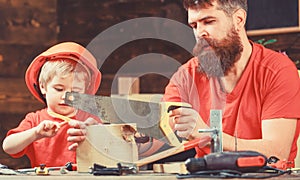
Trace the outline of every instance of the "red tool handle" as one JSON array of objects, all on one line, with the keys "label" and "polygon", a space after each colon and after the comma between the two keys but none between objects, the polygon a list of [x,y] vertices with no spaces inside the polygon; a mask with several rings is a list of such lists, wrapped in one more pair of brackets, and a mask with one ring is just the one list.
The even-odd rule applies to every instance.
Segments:
[{"label": "red tool handle", "polygon": [[266,162],[265,157],[261,156],[254,156],[252,157],[240,157],[237,159],[237,163],[238,167],[247,167],[260,166],[264,166]]},{"label": "red tool handle", "polygon": [[184,150],[188,150],[194,148],[199,145],[200,139],[201,138],[196,138],[198,139],[191,140],[184,144]]}]

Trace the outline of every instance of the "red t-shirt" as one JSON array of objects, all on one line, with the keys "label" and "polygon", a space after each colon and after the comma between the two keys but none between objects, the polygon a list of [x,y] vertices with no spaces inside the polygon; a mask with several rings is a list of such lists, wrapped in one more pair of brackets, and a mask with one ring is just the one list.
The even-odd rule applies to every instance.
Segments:
[{"label": "red t-shirt", "polygon": [[[223,109],[223,132],[233,136],[244,139],[262,139],[262,121],[266,119],[280,118],[298,118],[296,132],[290,153],[289,160],[294,160],[297,153],[297,139],[299,135],[300,127],[300,81],[295,64],[285,55],[266,48],[258,44],[252,43],[253,51],[249,61],[240,79],[231,93],[225,94],[220,88],[218,81],[212,78],[207,78],[206,75],[197,71],[198,60],[194,57],[185,64],[174,74],[165,90],[164,101],[186,102],[191,104],[194,109],[197,110],[204,121],[209,125],[209,115],[211,109]],[[204,148],[202,154],[198,154],[202,156],[210,151]]]},{"label": "red t-shirt", "polygon": [[[62,126],[58,132],[54,137],[48,138],[43,138],[38,140],[34,142],[28,146],[22,151],[16,154],[12,154],[11,157],[17,158],[22,156],[27,155],[30,160],[32,167],[37,167],[41,164],[45,164],[49,167],[64,166],[67,162],[76,163],[76,155],[75,151],[69,151],[67,147],[71,145],[71,143],[67,141],[67,130],[71,127],[67,124]],[[8,131],[7,136],[30,129],[37,126],[37,125],[44,120],[49,120],[58,122],[62,122],[62,120],[51,116],[47,113],[47,109],[43,109],[35,112],[28,113],[23,121],[19,125],[17,128]],[[101,122],[99,118],[79,110],[75,117],[71,117],[74,119],[84,121],[89,117],[91,117]]]}]

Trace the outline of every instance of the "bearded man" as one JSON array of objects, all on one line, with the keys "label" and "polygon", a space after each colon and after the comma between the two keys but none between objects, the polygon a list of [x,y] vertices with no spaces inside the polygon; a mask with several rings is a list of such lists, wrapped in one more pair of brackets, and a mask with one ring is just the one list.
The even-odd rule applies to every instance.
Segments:
[{"label": "bearded man", "polygon": [[[275,156],[282,160],[287,160],[287,167],[294,167],[294,162],[297,152],[297,141],[300,129],[300,82],[296,66],[287,56],[264,47],[249,40],[246,33],[245,26],[247,11],[247,0],[184,0],[184,5],[188,13],[188,22],[193,30],[197,42],[194,49],[194,57],[178,69],[171,79],[165,90],[164,101],[188,102],[193,108],[180,108],[173,110],[170,116],[170,123],[176,132],[178,136],[191,139],[196,138],[204,138],[204,134],[198,132],[198,129],[209,129],[210,109],[222,109],[223,145],[223,151],[246,150],[258,151],[268,157]],[[209,142],[205,147],[201,146],[196,147],[197,156],[200,157],[210,152]]]}]

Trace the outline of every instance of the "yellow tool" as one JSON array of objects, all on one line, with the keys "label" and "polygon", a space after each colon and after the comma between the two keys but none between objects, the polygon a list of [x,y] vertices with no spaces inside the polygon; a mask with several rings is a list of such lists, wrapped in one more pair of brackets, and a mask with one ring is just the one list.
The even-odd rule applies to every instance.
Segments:
[{"label": "yellow tool", "polygon": [[64,165],[65,166],[53,167],[46,167],[46,165],[44,164],[40,164],[39,167],[30,168],[26,169],[20,169],[16,170],[16,172],[24,174],[33,172],[37,175],[47,175],[51,174],[48,172],[56,170],[60,170],[60,173],[63,174],[67,173],[67,171],[76,171],[77,169],[77,164],[74,164],[70,162],[69,162]]},{"label": "yellow tool", "polygon": [[35,168],[35,173],[38,175],[49,175],[49,171],[48,168],[47,169],[45,164],[41,164],[39,167]]},{"label": "yellow tool", "polygon": [[49,175],[49,168],[47,168],[45,164],[40,164],[40,166],[39,167],[24,169],[20,169],[16,170],[16,172],[21,173],[26,173],[24,174],[28,173],[33,172],[37,175]]},{"label": "yellow tool", "polygon": [[63,122],[60,124],[61,126],[69,122],[70,120],[71,122],[71,118],[69,118],[69,117],[58,114],[52,111],[48,111],[48,113],[52,116],[60,119],[64,121],[65,122]]}]

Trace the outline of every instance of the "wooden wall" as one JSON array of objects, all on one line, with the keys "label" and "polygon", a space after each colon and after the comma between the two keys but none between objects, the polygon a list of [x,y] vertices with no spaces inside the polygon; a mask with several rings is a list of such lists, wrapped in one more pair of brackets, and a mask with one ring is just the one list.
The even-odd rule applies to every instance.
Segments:
[{"label": "wooden wall", "polygon": [[[135,18],[156,16],[176,20],[184,23],[186,18],[186,14],[181,5],[181,0],[146,0],[144,1],[136,0],[43,0],[0,0],[0,134],[1,142],[8,130],[18,125],[26,113],[43,107],[44,105],[34,99],[27,89],[24,80],[24,75],[27,67],[34,57],[51,46],[59,42],[68,41],[74,41],[86,46],[98,35],[105,30],[112,26],[127,20]],[[181,63],[190,57],[190,53],[178,46],[175,46],[168,42],[161,40],[148,39],[144,40],[137,40],[124,44],[111,53],[100,68],[103,75],[101,86],[97,94],[108,95],[117,90],[111,90],[114,77],[119,68],[125,63],[136,56],[148,53],[155,53],[169,56],[176,59]],[[140,78],[140,93],[163,93],[164,86],[168,83],[168,78],[155,74],[147,74]],[[5,164],[13,168],[29,167],[27,158],[13,159],[3,152],[1,147],[0,154],[0,163]],[[101,54],[102,47],[99,47],[100,51],[97,49],[95,53]],[[106,39],[114,39],[114,33]]]},{"label": "wooden wall", "polygon": [[[104,31],[116,24],[135,18],[146,17],[160,17],[175,20],[182,23],[186,23],[186,13],[181,4],[181,0],[87,0],[0,0],[0,137],[1,143],[8,130],[17,126],[26,113],[44,107],[44,105],[35,100],[27,89],[24,80],[24,75],[27,67],[34,57],[51,46],[59,42],[68,41],[74,41],[86,46],[90,44],[92,40]],[[160,66],[168,56],[174,59],[179,63],[184,63],[191,56],[190,52],[179,46],[173,43],[159,39],[146,38],[129,42],[115,49],[105,60],[100,69],[103,75],[102,83],[97,94],[108,95],[117,91],[113,88],[113,80],[117,72],[125,63],[134,58],[147,53],[156,53],[159,61],[154,61],[152,66]],[[300,68],[298,61],[300,57],[299,51],[300,45],[299,39],[300,33],[292,33],[288,34],[279,34],[250,37],[255,41],[264,38],[267,40],[275,38],[277,42],[267,46],[274,49],[285,51]],[[140,93],[163,93],[165,87],[168,82],[168,77],[153,73],[149,73],[140,77]],[[27,158],[13,159],[3,152],[1,147],[0,154],[0,163],[7,165],[12,168],[20,168],[30,166]],[[100,54],[105,53],[105,49],[100,44],[100,48],[92,49],[93,53]],[[166,24],[159,24],[158,28],[165,27],[169,28],[170,34],[174,30]],[[112,34],[106,38],[114,40],[116,35]],[[181,38],[187,36],[184,34],[178,34],[175,38]],[[173,70],[166,68],[166,72],[170,74]]]},{"label": "wooden wall", "polygon": [[[0,83],[0,133],[1,143],[8,130],[17,126],[27,112],[43,107],[43,105],[37,102],[31,95],[27,89],[23,79],[26,68],[36,55],[47,47],[57,42],[58,33],[57,14],[57,2],[54,0],[46,0],[42,1],[36,0],[18,0],[12,1],[0,0]],[[0,163],[13,168],[26,167],[30,166],[26,157],[18,159],[13,159],[3,152],[1,147],[0,159]]]}]

